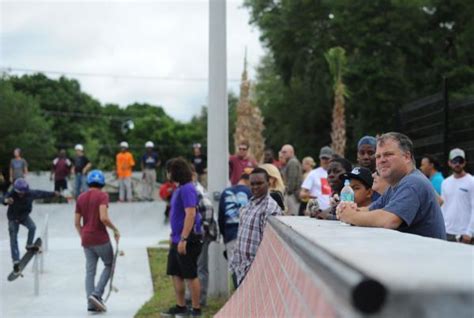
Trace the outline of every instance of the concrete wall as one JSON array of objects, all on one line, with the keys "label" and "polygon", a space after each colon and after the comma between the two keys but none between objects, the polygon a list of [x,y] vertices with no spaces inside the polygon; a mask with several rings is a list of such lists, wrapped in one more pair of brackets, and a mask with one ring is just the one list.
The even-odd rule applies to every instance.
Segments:
[{"label": "concrete wall", "polygon": [[270,219],[253,265],[243,283],[219,313],[217,317],[261,317],[265,316],[280,317],[357,317],[361,316],[382,317],[472,317],[474,305],[474,248],[470,246],[412,235],[390,230],[349,226],[336,221],[323,221],[300,217],[279,217]]}]

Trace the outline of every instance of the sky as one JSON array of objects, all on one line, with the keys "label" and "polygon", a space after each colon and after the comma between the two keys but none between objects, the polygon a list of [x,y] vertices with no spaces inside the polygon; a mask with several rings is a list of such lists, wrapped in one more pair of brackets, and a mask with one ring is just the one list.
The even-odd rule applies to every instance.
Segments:
[{"label": "sky", "polygon": [[[103,103],[116,103],[123,107],[134,102],[145,103],[162,106],[168,114],[178,120],[187,121],[200,112],[201,107],[207,103],[208,51],[208,1],[197,0],[139,1],[25,1],[21,0],[9,1],[0,0],[0,68],[10,68],[10,74],[22,75],[28,70],[58,71],[59,74],[46,74],[51,78],[58,78],[61,74],[79,80],[82,90]],[[243,0],[227,0],[227,53],[228,89],[238,94],[246,47],[250,79],[255,78],[255,69],[264,53],[263,48],[259,41],[259,32],[257,28],[249,25],[249,11],[242,6]]]}]

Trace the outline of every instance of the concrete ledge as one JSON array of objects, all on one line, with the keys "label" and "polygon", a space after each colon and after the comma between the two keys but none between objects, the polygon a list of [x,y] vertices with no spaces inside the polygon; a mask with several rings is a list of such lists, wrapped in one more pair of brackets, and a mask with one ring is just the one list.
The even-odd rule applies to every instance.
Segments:
[{"label": "concrete ledge", "polygon": [[474,248],[469,246],[382,229],[354,227],[335,221],[323,221],[301,217],[276,217],[269,220],[255,260],[246,278],[223,309],[218,313],[218,317],[318,317],[356,317],[369,315],[374,317],[472,317],[474,305]]}]

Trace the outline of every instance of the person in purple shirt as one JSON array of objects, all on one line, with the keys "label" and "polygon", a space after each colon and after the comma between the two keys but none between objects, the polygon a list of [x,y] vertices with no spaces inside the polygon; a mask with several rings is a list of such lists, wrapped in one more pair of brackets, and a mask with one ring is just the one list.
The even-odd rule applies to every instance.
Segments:
[{"label": "person in purple shirt", "polygon": [[[176,158],[171,161],[167,167],[170,179],[178,185],[173,194],[171,201],[170,219],[171,233],[171,243],[168,256],[167,271],[167,275],[172,276],[174,286],[176,295],[176,305],[165,312],[161,313],[164,316],[186,315],[195,316],[201,316],[200,301],[200,283],[197,273],[197,262],[202,246],[201,218],[200,214],[195,211],[198,204],[198,194],[192,179],[193,174],[190,166],[183,158]],[[185,287],[184,285],[185,279],[191,292],[192,308],[189,311],[185,304]]]}]

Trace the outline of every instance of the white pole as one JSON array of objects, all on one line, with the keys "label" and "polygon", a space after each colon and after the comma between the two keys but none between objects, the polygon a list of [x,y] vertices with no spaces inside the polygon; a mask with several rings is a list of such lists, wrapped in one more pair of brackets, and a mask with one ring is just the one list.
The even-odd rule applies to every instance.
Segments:
[{"label": "white pole", "polygon": [[[208,189],[210,194],[214,199],[214,208],[217,214],[219,194],[227,186],[228,180],[228,108],[227,89],[226,46],[226,0],[209,0],[209,68],[208,133]],[[222,296],[227,294],[228,290],[227,278],[228,280],[227,264],[222,254],[224,248],[222,243],[211,243],[209,250],[209,296]]]}]

